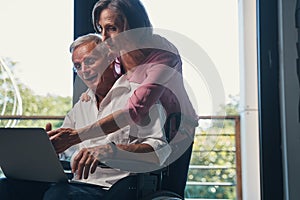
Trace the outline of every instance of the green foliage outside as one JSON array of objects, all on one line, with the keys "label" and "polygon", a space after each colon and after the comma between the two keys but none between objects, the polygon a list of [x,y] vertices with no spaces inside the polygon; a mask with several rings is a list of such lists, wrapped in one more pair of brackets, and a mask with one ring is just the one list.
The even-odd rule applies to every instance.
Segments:
[{"label": "green foliage outside", "polygon": [[[202,120],[203,124],[207,124],[205,128],[200,125],[196,130],[192,156],[190,164],[192,166],[204,166],[201,168],[190,168],[188,175],[188,182],[199,182],[207,185],[187,185],[185,192],[185,197],[188,198],[222,199],[236,199],[236,184],[235,139],[235,124],[234,120],[215,119],[213,120]],[[230,96],[231,102],[221,107],[227,115],[238,115],[238,96]],[[215,183],[228,184],[225,186],[213,185]],[[212,167],[209,169],[206,167]]]},{"label": "green foliage outside", "polygon": [[[48,94],[47,96],[35,95],[32,90],[25,86],[21,84],[19,84],[20,91],[22,99],[23,113],[22,115],[27,116],[65,116],[67,112],[71,109],[72,101],[71,97],[66,97],[56,96]],[[46,123],[51,122],[53,128],[59,128],[62,124],[62,120],[20,120],[15,127],[40,127],[44,128]],[[0,120],[0,126],[3,127],[7,124],[7,120]],[[11,113],[11,108],[7,107],[6,113]],[[8,101],[12,101],[12,99],[8,99]],[[12,94],[7,96],[13,96]]]},{"label": "green foliage outside", "polygon": [[[235,156],[235,138],[233,134],[235,129],[229,127],[223,130],[213,127],[208,130],[201,130],[199,127],[197,130],[194,142],[192,158],[190,164],[192,165],[209,166],[213,168],[209,169],[206,168],[202,169],[190,169],[188,176],[188,181],[191,181],[207,183],[211,182],[224,183],[236,183]],[[186,191],[186,197],[195,198],[226,199],[235,199],[235,186],[224,186],[210,185],[208,186],[187,186]]]},{"label": "green foliage outside", "polygon": [[[49,94],[46,96],[36,95],[30,88],[23,84],[17,79],[14,80],[19,90],[22,101],[22,116],[65,116],[67,112],[71,109],[72,105],[72,101],[71,97],[63,97]],[[0,111],[1,115],[15,115],[14,109],[17,109],[14,105],[16,102],[16,94],[15,89],[12,81],[5,70],[0,66]],[[61,126],[63,120],[19,120],[16,126],[19,127],[40,127],[44,128],[46,123],[51,122],[53,128],[57,128]],[[6,63],[9,67],[12,72],[13,72],[16,63],[5,58]],[[5,127],[9,120],[0,120],[0,127]]]},{"label": "green foliage outside", "polygon": [[[32,91],[28,88],[23,85],[19,85],[22,87],[21,92],[21,94],[23,102],[23,115],[28,116],[38,115],[51,116],[65,116],[69,110],[70,110],[72,105],[72,101],[71,97],[66,97],[56,96],[48,94],[47,96],[34,95]],[[18,124],[17,126],[23,126],[27,127],[31,126],[36,127],[43,127],[44,129],[46,122],[51,122],[54,129],[59,127],[61,126],[63,121],[55,120],[50,121],[46,120],[31,120],[33,121],[27,120],[21,120]]]}]

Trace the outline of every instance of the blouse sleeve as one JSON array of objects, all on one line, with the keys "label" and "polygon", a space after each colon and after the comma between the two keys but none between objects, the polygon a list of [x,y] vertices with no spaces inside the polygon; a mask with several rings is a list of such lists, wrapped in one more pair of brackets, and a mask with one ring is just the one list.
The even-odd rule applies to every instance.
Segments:
[{"label": "blouse sleeve", "polygon": [[179,56],[168,52],[161,51],[155,55],[146,63],[138,67],[134,74],[129,80],[130,81],[141,83],[141,85],[134,91],[133,95],[129,98],[127,106],[125,109],[129,112],[131,119],[132,120],[137,123],[145,116],[146,116],[151,106],[158,102],[161,97],[164,93],[166,89],[170,87],[170,81],[176,73],[181,73],[181,61]]}]

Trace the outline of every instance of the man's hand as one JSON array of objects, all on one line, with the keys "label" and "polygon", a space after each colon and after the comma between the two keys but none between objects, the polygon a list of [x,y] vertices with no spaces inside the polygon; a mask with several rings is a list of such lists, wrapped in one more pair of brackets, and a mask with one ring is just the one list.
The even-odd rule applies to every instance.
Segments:
[{"label": "man's hand", "polygon": [[81,140],[79,136],[77,131],[73,129],[69,128],[61,128],[51,131],[49,131],[47,132],[50,139],[56,151],[56,153],[61,153],[63,152],[70,147],[81,142]]},{"label": "man's hand", "polygon": [[75,157],[73,161],[72,167],[72,171],[74,174],[75,172],[78,179],[83,179],[81,178],[87,179],[89,175],[89,173],[93,174],[95,172],[98,165],[101,159],[106,158],[111,158],[113,155],[113,150],[110,145],[102,145],[96,147],[86,148],[82,149]]}]

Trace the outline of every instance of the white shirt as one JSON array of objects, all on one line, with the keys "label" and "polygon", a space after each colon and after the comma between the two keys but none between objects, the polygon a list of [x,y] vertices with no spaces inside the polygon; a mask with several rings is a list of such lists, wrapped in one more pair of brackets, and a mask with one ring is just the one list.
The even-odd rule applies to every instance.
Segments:
[{"label": "white shirt", "polygon": [[[164,112],[162,112],[162,107],[158,102],[150,111],[151,124],[143,127],[136,125],[127,126],[109,135],[87,140],[77,145],[66,151],[67,154],[77,149],[77,151],[82,148],[107,144],[113,142],[116,144],[133,144],[140,143],[149,144],[155,151],[161,165],[163,164],[171,152],[171,148],[167,144],[163,128],[165,117]],[[78,101],[64,119],[63,127],[68,127],[77,129],[88,125],[112,113],[125,107],[130,96],[139,85],[128,81],[123,74],[117,81],[100,104],[98,110],[96,106],[96,99],[94,94],[90,89],[86,92],[91,98],[89,102]],[[131,173],[115,169],[110,169],[97,167],[96,172],[89,175],[88,179],[83,179],[81,181],[99,185],[109,187],[117,181],[122,178],[129,175]],[[74,152],[73,157],[77,154]]]}]

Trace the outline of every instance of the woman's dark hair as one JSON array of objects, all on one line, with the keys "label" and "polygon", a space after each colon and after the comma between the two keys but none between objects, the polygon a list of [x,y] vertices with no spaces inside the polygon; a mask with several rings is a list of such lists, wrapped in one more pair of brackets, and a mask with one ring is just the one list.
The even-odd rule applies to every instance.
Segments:
[{"label": "woman's dark hair", "polygon": [[92,13],[92,17],[93,23],[94,28],[97,33],[100,33],[99,27],[98,23],[100,14],[103,10],[108,8],[112,10],[118,14],[124,22],[126,18],[126,20],[130,29],[141,28],[148,28],[146,27],[152,28],[148,15],[144,7],[140,1],[138,0],[99,0],[94,6]]}]

